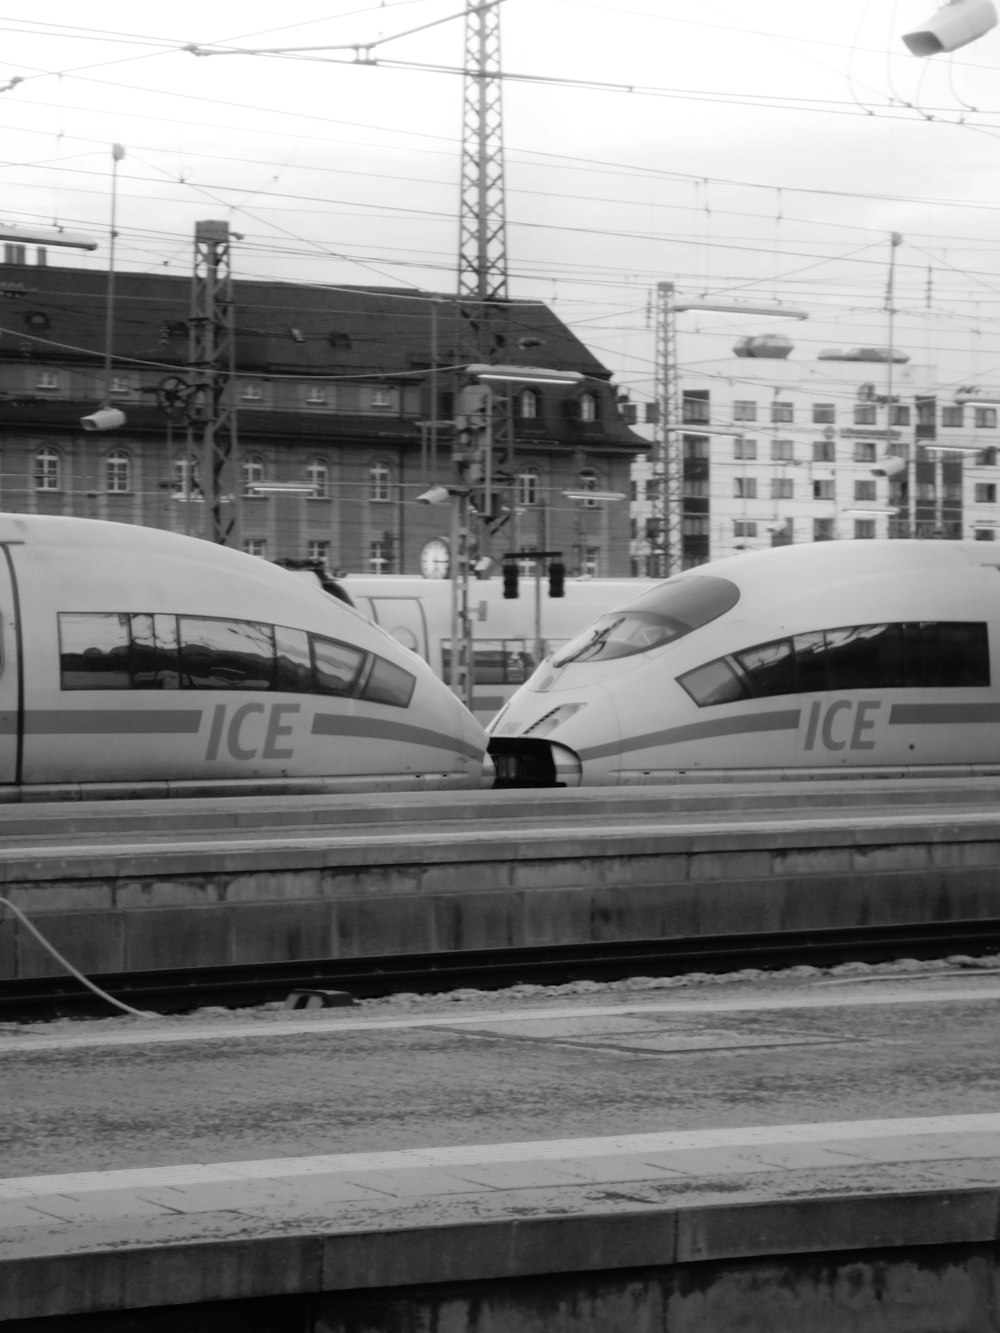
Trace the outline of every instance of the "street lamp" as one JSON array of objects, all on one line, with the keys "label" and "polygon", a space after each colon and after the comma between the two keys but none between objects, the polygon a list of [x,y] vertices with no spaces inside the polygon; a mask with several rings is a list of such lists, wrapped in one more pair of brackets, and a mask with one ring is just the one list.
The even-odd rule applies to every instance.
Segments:
[{"label": "street lamp", "polygon": [[467,487],[456,487],[438,483],[416,497],[418,503],[433,505],[451,503],[450,558],[451,596],[451,645],[448,683],[469,710],[473,709],[473,645],[472,622],[469,612],[469,589],[472,571],[469,534],[470,492]]},{"label": "street lamp", "polygon": [[38,244],[46,246],[71,248],[94,252],[98,247],[98,242],[83,233],[70,232],[63,229],[49,230],[3,224],[0,224],[0,241],[18,244]]},{"label": "street lamp", "polygon": [[81,418],[81,425],[85,431],[102,431],[120,428],[127,421],[124,412],[111,406],[113,336],[114,324],[116,215],[118,162],[125,157],[125,148],[116,142],[112,147],[111,211],[109,233],[109,261],[106,293],[104,355],[103,369],[104,389],[102,406],[95,412]]}]

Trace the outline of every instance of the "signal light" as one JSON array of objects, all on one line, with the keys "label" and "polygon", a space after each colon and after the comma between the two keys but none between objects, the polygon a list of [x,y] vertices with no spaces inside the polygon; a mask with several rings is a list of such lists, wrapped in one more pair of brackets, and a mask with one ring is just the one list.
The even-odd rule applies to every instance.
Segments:
[{"label": "signal light", "polygon": [[519,584],[519,574],[518,567],[513,564],[505,564],[503,567],[503,599],[516,599],[519,595],[518,582]]},{"label": "signal light", "polygon": [[549,567],[549,596],[553,598],[564,598],[565,565],[560,562],[553,562]]}]

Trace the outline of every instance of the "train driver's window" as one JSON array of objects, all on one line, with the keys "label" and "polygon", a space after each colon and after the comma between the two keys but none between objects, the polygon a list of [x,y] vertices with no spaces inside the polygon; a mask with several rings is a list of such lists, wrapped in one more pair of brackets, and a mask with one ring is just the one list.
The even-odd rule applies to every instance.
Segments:
[{"label": "train driver's window", "polygon": [[747,690],[744,682],[727,659],[721,658],[703,665],[680,676],[677,681],[687,692],[699,707],[703,707],[736,701],[747,697]]},{"label": "train driver's window", "polygon": [[405,708],[409,705],[416,685],[416,678],[411,673],[381,657],[373,656],[370,670],[361,691],[361,697],[367,701]]},{"label": "train driver's window", "polygon": [[297,693],[310,693],[313,688],[312,664],[308,634],[302,630],[276,626],[275,631],[277,662],[277,673],[276,688],[281,691]]},{"label": "train driver's window", "polygon": [[190,617],[181,617],[179,622],[182,686],[186,688],[236,690],[269,690],[274,688],[275,674],[274,627],[254,622]]},{"label": "train driver's window", "polygon": [[751,681],[752,693],[761,696],[770,696],[791,693],[794,689],[794,660],[791,640],[781,639],[749,649],[736,655],[736,659]]},{"label": "train driver's window", "polygon": [[313,655],[315,690],[323,694],[347,695],[352,694],[366,654],[345,644],[316,636],[311,636]]},{"label": "train driver's window", "polygon": [[94,613],[64,612],[58,615],[60,649],[61,688],[65,690],[128,689],[131,685],[131,650],[128,615],[113,613]]}]

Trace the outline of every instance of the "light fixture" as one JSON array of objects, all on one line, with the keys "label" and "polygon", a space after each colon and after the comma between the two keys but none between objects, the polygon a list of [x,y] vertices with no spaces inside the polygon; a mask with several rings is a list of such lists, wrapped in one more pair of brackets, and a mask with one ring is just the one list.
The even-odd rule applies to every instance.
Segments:
[{"label": "light fixture", "polygon": [[918,29],[903,35],[902,41],[915,56],[925,57],[955,50],[979,38],[997,24],[997,15],[991,0],[949,0]]},{"label": "light fixture", "polygon": [[486,383],[529,383],[559,385],[571,385],[583,382],[586,377],[580,372],[558,370],[531,366],[474,364],[466,367],[466,372],[469,376]]},{"label": "light fixture", "polygon": [[845,508],[841,512],[847,515],[864,517],[891,516],[897,515],[900,511],[895,507],[859,507],[857,508]]},{"label": "light fixture", "polygon": [[561,492],[564,497],[574,500],[613,501],[620,501],[626,498],[625,493],[612,491],[590,490],[565,490]]},{"label": "light fixture", "polygon": [[996,448],[996,445],[987,443],[971,444],[948,443],[934,444],[928,444],[920,442],[919,447],[930,453],[942,454],[947,453],[961,453],[978,454],[990,448]]},{"label": "light fixture", "polygon": [[295,495],[306,496],[315,498],[316,492],[316,485],[300,482],[261,482],[249,483],[246,487],[245,493],[250,496],[287,495]]},{"label": "light fixture", "polygon": [[98,242],[85,234],[66,231],[61,229],[49,231],[27,227],[0,224],[0,241],[18,243],[33,243],[48,246],[71,248],[92,251],[98,249]]},{"label": "light fixture", "polygon": [[696,311],[745,314],[759,316],[785,317],[802,320],[809,318],[809,312],[800,307],[787,306],[780,302],[741,303],[737,301],[712,298],[675,300],[672,304],[675,312]]}]

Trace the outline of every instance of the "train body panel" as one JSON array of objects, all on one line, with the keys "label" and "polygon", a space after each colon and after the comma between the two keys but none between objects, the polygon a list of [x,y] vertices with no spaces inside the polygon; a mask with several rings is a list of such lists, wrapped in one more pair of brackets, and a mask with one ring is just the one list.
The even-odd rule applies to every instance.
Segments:
[{"label": "train body panel", "polygon": [[491,747],[500,785],[639,784],[702,777],[885,771],[1000,770],[1000,563],[984,543],[890,542],[818,543],[731,557],[677,576],[638,596],[548,659],[490,725]]},{"label": "train body panel", "polygon": [[[478,719],[487,723],[529,677],[540,660],[566,642],[599,615],[614,608],[651,580],[567,579],[563,598],[549,597],[547,579],[521,578],[518,598],[504,598],[502,579],[473,579],[469,586],[469,608],[473,637],[473,711]],[[440,679],[449,680],[452,625],[452,588],[449,580],[387,575],[349,575],[338,581],[357,607],[427,661]],[[536,652],[536,637],[542,641],[541,655]]]},{"label": "train body panel", "polygon": [[425,664],[362,614],[267,562],[196,539],[128,525],[74,519],[0,515],[0,629],[3,656],[0,668],[0,782],[13,785],[265,781],[321,780],[325,787],[354,791],[422,787],[482,787],[486,737],[477,722]]}]

